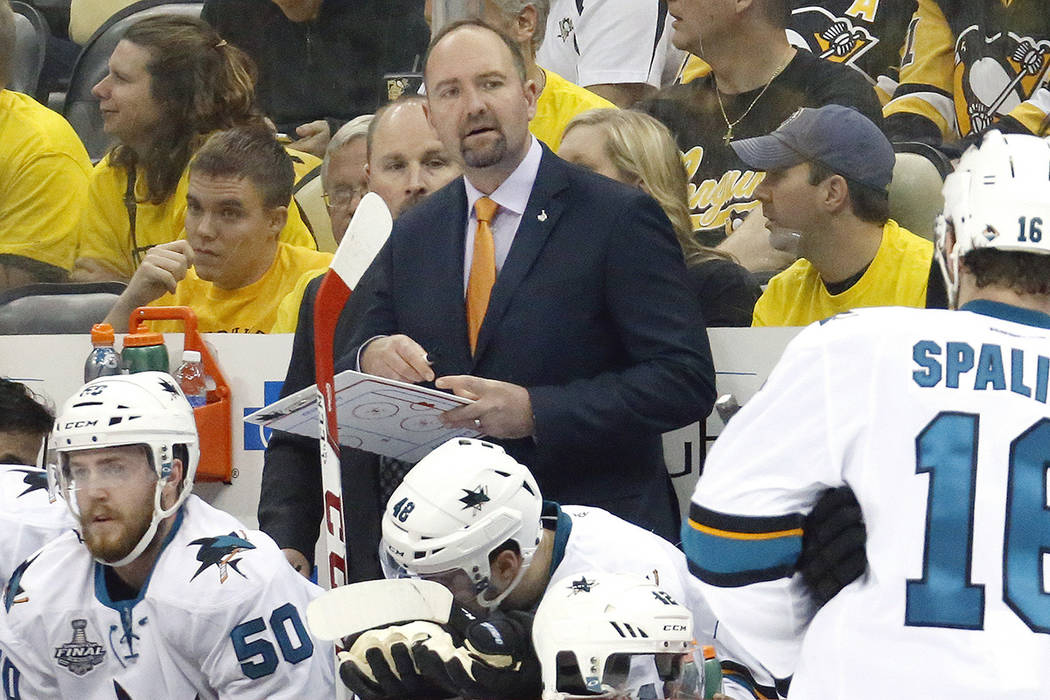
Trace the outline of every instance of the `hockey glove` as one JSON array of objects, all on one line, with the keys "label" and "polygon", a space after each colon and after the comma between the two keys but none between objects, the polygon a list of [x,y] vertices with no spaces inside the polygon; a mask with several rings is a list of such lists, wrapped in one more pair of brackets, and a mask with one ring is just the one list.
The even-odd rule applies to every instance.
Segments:
[{"label": "hockey glove", "polygon": [[413,661],[410,649],[413,644],[430,639],[433,635],[448,638],[448,633],[440,626],[431,622],[413,622],[367,631],[358,636],[347,651],[339,653],[339,674],[344,684],[362,700],[412,699],[423,700],[454,697],[455,693],[449,693],[440,685],[429,680],[419,673]]},{"label": "hockey glove", "polygon": [[866,539],[866,529],[859,504],[850,486],[843,486],[825,491],[805,520],[802,551],[797,566],[808,589],[818,605],[824,605],[844,587],[862,575],[867,565],[865,549]]},{"label": "hockey glove", "polygon": [[458,610],[451,615],[449,625],[453,635],[445,639],[438,636],[416,643],[412,648],[413,658],[419,671],[429,679],[437,681],[454,694],[469,698],[504,698],[510,700],[539,697],[542,691],[539,663],[531,642],[532,614],[515,610],[508,613],[496,612],[487,619],[479,620],[466,611]]}]

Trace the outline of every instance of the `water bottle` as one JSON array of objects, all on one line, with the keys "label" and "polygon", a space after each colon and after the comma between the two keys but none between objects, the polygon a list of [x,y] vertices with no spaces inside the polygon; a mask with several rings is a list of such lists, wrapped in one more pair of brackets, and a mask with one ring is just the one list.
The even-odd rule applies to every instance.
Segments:
[{"label": "water bottle", "polygon": [[84,381],[88,382],[101,376],[118,375],[121,371],[119,357],[114,348],[114,329],[110,324],[106,323],[92,325],[91,334],[91,339],[93,347],[85,362],[84,369]]},{"label": "water bottle", "polygon": [[192,350],[183,350],[182,361],[175,374],[176,379],[191,406],[195,408],[206,404],[207,398],[206,376],[201,359],[201,352]]},{"label": "water bottle", "polygon": [[169,372],[169,358],[162,334],[149,331],[145,323],[140,323],[134,331],[125,336],[121,356],[122,371],[129,374],[145,371],[156,371]]}]

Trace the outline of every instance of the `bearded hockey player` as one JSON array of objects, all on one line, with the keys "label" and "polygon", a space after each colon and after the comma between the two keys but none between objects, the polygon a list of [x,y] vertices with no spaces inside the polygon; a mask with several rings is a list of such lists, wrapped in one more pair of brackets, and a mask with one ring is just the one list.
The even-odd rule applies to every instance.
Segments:
[{"label": "bearded hockey player", "polygon": [[56,420],[47,468],[78,524],[23,562],[12,575],[4,596],[5,615],[0,618],[3,687],[8,698],[117,698],[122,700],[168,698],[269,698],[332,697],[331,647],[314,641],[307,632],[300,612],[321,591],[293,571],[271,539],[190,495],[200,452],[192,409],[170,375],[148,372],[93,380],[65,403]]},{"label": "bearded hockey player", "polygon": [[[1005,135],[993,129],[965,153],[944,186],[945,205],[935,233],[954,311],[885,308],[857,310],[807,328],[792,343],[762,389],[733,419],[715,445],[696,488],[683,539],[693,572],[704,582],[704,594],[722,624],[778,678],[792,675],[791,699],[916,697],[979,700],[1050,696],[1050,579],[1047,574],[1050,523],[1047,484],[1050,467],[1050,237],[1042,229],[1050,219],[1050,142],[1030,135]],[[851,485],[866,520],[868,572],[839,593],[814,616],[791,565],[805,535],[804,518],[822,488]]]}]

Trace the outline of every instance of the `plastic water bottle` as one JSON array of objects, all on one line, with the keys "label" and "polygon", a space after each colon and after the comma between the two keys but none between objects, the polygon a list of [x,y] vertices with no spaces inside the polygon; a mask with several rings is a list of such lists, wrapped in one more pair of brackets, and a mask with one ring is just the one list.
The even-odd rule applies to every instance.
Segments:
[{"label": "plastic water bottle", "polygon": [[108,323],[94,324],[91,330],[91,339],[93,347],[85,362],[84,371],[84,381],[87,382],[102,376],[117,375],[121,374],[120,359],[114,348],[114,328]]},{"label": "plastic water bottle", "polygon": [[201,352],[192,350],[183,350],[182,362],[178,368],[175,375],[177,381],[184,394],[192,407],[204,406],[207,402],[207,384],[205,372],[201,360]]}]

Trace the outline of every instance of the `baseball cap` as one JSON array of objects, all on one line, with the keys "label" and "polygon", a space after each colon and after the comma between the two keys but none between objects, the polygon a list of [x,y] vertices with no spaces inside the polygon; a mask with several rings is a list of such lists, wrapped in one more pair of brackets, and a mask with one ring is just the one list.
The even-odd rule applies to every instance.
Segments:
[{"label": "baseball cap", "polygon": [[848,179],[877,190],[885,192],[891,179],[896,156],[889,141],[872,121],[854,109],[836,104],[830,104],[817,108],[801,108],[784,121],[775,131],[767,135],[735,141],[729,145],[748,166],[768,171],[791,167],[806,161],[815,161]]}]

